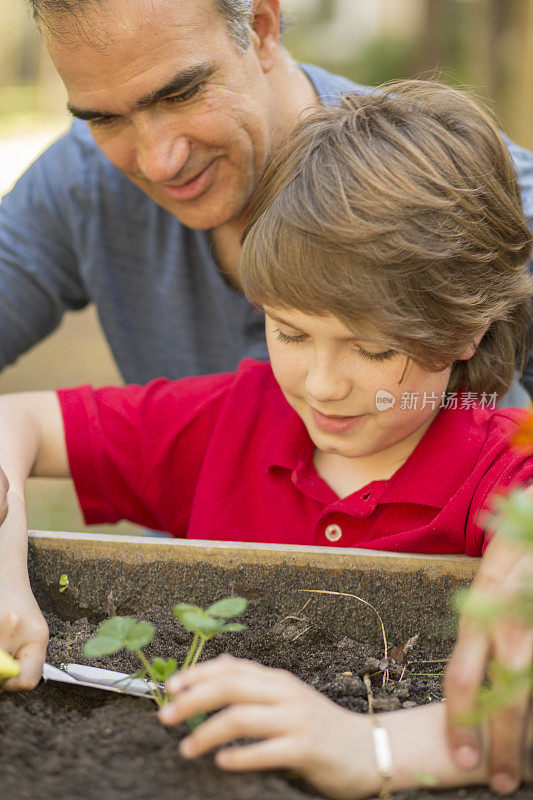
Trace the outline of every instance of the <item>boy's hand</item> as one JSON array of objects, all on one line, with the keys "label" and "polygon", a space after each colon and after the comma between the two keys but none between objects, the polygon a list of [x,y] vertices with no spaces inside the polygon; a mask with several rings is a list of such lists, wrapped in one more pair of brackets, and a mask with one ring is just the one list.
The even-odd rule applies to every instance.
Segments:
[{"label": "boy's hand", "polygon": [[0,646],[19,661],[21,669],[19,675],[0,685],[0,691],[21,691],[33,689],[40,681],[49,634],[47,623],[42,615],[30,589],[11,586],[0,573]]},{"label": "boy's hand", "polygon": [[[483,681],[490,656],[494,657],[508,669],[517,672],[531,668],[533,657],[533,625],[513,619],[502,619],[487,629],[482,629],[470,619],[463,617],[460,622],[458,639],[445,675],[445,692],[447,700],[448,739],[455,762],[462,769],[470,769],[480,762],[481,755],[480,732],[476,726],[466,724],[462,719],[476,710],[478,693]],[[489,721],[489,751],[488,766],[493,790],[504,794],[512,791],[519,785],[522,768],[522,745],[530,698],[530,690],[525,689],[519,696],[514,696]],[[477,594],[506,602],[515,597],[529,585],[533,574],[533,555],[496,534],[485,553],[471,590]]]},{"label": "boy's hand", "polygon": [[180,753],[187,758],[194,758],[236,739],[249,738],[262,740],[243,746],[225,748],[217,752],[215,759],[219,768],[235,771],[284,768],[295,769],[321,792],[339,800],[354,800],[377,793],[380,784],[374,764],[370,719],[344,710],[287,672],[267,668],[254,663],[224,655],[178,674],[169,679],[167,686],[174,699],[158,713],[165,726],[182,722],[197,713],[223,709],[203,723],[180,743]]}]

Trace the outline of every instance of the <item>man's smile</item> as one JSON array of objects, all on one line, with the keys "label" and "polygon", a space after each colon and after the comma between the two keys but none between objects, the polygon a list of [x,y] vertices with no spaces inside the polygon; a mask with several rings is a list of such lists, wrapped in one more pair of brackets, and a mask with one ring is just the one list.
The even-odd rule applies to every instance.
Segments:
[{"label": "man's smile", "polygon": [[205,192],[212,176],[217,158],[215,159],[192,178],[184,182],[178,183],[170,183],[158,184],[158,189],[173,200],[184,201],[195,199]]}]

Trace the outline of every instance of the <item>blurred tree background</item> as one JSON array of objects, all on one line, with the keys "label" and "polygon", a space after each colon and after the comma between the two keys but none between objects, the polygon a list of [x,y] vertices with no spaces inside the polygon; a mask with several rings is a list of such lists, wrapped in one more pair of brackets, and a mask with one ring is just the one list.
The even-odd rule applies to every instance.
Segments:
[{"label": "blurred tree background", "polygon": [[[469,89],[494,107],[503,129],[522,145],[533,149],[533,0],[281,0],[287,23],[285,45],[298,60],[311,62],[348,76],[360,83],[374,85],[390,79],[404,77],[434,77]],[[0,9],[0,195],[6,191],[24,167],[68,125],[65,92],[48,58],[24,0],[3,0]],[[121,381],[100,330],[93,308],[67,316],[58,331],[0,375],[0,392],[51,388],[85,382],[99,385]],[[36,481],[28,488],[29,524],[36,529],[85,530],[69,485],[59,481]],[[133,526],[123,525],[119,530],[134,532]]]}]

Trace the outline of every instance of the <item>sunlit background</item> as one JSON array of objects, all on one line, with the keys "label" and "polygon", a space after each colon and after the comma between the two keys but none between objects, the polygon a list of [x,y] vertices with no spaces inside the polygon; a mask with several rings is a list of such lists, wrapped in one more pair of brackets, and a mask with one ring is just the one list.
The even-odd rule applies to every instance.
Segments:
[{"label": "sunlit background", "polygon": [[[313,62],[365,84],[376,84],[392,78],[417,76],[434,77],[469,89],[494,107],[503,129],[522,145],[533,148],[533,0],[287,0],[283,3],[287,24],[284,44],[298,60]],[[23,0],[4,1],[0,9],[0,195],[4,194],[31,160],[68,126],[64,90],[52,67]],[[0,392],[49,388],[84,382],[99,385],[121,381],[101,335],[93,309],[68,315],[58,331],[0,375]],[[30,526],[37,529],[88,530],[82,522],[71,488],[65,481],[30,481],[28,496]],[[133,526],[123,524],[117,530],[132,532]]]}]

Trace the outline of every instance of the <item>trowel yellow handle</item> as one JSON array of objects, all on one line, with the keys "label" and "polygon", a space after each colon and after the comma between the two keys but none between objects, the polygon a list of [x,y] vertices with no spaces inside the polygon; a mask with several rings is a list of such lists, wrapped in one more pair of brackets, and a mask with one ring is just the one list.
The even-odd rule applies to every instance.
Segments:
[{"label": "trowel yellow handle", "polygon": [[10,678],[15,677],[20,673],[20,665],[18,661],[13,658],[10,654],[1,648],[0,649],[0,683]]}]

